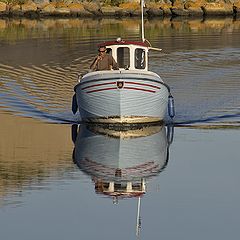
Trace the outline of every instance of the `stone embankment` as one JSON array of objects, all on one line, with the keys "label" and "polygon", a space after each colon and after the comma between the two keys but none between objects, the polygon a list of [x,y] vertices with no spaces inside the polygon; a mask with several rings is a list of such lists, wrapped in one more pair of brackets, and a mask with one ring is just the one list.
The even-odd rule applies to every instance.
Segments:
[{"label": "stone embankment", "polygon": [[[106,5],[106,1],[66,0],[18,0],[0,0],[0,16],[15,17],[29,17],[33,18],[50,17],[54,16],[59,17],[129,17],[138,16],[141,14],[140,9],[140,5],[138,0],[129,0],[119,4],[114,4],[114,6]],[[145,0],[144,14],[149,17],[170,16],[240,16],[240,0]],[[118,2],[113,0],[108,2]]]}]

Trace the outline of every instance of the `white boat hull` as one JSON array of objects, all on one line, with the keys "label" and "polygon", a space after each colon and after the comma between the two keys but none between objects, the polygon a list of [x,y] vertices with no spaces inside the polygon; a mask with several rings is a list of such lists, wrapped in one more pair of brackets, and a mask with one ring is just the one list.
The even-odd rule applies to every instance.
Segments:
[{"label": "white boat hull", "polygon": [[147,123],[163,121],[165,117],[168,103],[169,90],[158,75],[149,71],[140,71],[118,70],[116,71],[102,71],[89,73],[84,76],[75,88],[78,108],[83,122],[106,123]]},{"label": "white boat hull", "polygon": [[[166,167],[168,160],[168,149],[169,145],[167,140],[166,129],[164,126],[157,126],[144,128],[133,131],[112,131],[107,129],[95,128],[91,127],[91,124],[89,129],[85,125],[81,125],[80,132],[76,138],[74,155],[75,161],[82,170],[93,177],[107,181],[129,181],[138,180],[156,175]],[[115,175],[117,170],[121,170],[121,177]],[[116,136],[117,132],[121,135]]]}]

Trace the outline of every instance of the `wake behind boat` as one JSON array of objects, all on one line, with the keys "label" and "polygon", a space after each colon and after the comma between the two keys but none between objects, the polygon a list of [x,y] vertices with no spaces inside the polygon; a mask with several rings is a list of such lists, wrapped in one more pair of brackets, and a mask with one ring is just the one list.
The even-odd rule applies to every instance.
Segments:
[{"label": "wake behind boat", "polygon": [[[115,41],[111,41],[100,43],[97,47],[106,49],[106,52],[118,63],[118,70],[103,70],[90,72],[84,75],[74,89],[75,93],[72,106],[73,114],[79,110],[82,121],[87,123],[126,124],[153,123],[160,123],[164,121],[168,111],[169,117],[174,118],[174,111],[173,98],[171,94],[169,86],[165,84],[159,75],[148,70],[148,56],[149,50],[162,50],[151,47],[150,43],[145,40],[143,30],[142,31],[142,41],[127,41],[119,38]],[[142,16],[142,26],[143,24],[143,14]]]}]

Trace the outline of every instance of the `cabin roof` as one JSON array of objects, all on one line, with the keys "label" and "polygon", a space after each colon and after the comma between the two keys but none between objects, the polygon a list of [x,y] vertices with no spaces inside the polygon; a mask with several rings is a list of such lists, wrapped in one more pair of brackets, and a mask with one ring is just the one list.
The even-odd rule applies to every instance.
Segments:
[{"label": "cabin roof", "polygon": [[128,41],[120,39],[118,39],[114,41],[106,41],[101,43],[97,45],[98,47],[103,46],[118,45],[135,45],[145,47],[149,47],[149,46],[148,42],[134,41]]}]

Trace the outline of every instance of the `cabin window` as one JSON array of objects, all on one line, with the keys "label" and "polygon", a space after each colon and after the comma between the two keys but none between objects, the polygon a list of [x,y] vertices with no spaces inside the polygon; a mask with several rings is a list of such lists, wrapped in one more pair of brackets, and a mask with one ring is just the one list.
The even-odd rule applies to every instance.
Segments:
[{"label": "cabin window", "polygon": [[106,51],[109,55],[112,55],[112,49],[111,48],[107,48]]},{"label": "cabin window", "polygon": [[109,183],[104,182],[100,181],[97,180],[95,183],[95,190],[98,194],[100,191],[100,193],[104,191],[104,190],[108,190],[109,186]]},{"label": "cabin window", "polygon": [[132,185],[132,189],[136,191],[142,191],[142,185],[139,183],[140,184],[136,183]]},{"label": "cabin window", "polygon": [[145,59],[145,50],[143,49],[138,48],[136,49],[135,50],[135,68],[138,69],[145,69],[146,64]]},{"label": "cabin window", "polygon": [[119,68],[123,68],[128,69],[130,66],[130,49],[127,47],[119,47],[117,50],[117,61]]},{"label": "cabin window", "polygon": [[114,190],[119,192],[122,191],[126,191],[127,186],[126,183],[120,182],[122,183],[114,183]]}]

